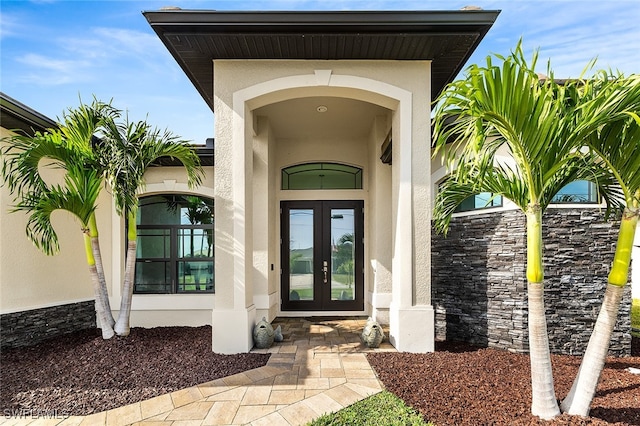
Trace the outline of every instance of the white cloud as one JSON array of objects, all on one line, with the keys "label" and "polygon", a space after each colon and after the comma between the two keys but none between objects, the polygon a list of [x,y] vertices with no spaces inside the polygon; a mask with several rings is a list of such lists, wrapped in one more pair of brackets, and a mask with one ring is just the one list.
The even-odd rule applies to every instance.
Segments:
[{"label": "white cloud", "polygon": [[85,80],[86,75],[85,70],[90,67],[90,63],[82,59],[63,59],[31,53],[17,58],[18,62],[26,65],[30,71],[17,77],[21,82],[47,86],[54,85],[58,85]]},{"label": "white cloud", "polygon": [[18,15],[4,12],[0,13],[0,40],[9,37],[19,34],[23,31],[23,26],[20,19]]},{"label": "white cloud", "polygon": [[[73,83],[117,80],[134,68],[139,76],[149,72],[168,74],[173,77],[172,70],[177,67],[162,44],[155,35],[138,31],[117,28],[97,27],[77,37],[62,36],[49,41],[47,45],[33,45],[30,52],[17,57],[16,61],[27,66],[28,72],[16,77],[23,82],[45,86],[59,85]],[[35,49],[57,52],[55,55],[34,52]]]},{"label": "white cloud", "polygon": [[98,27],[91,30],[88,37],[86,35],[82,37],[66,37],[61,39],[59,44],[67,50],[76,54],[91,54],[102,57],[111,57],[119,59],[122,56],[140,57],[138,56],[156,57],[163,47],[159,40],[155,34],[145,33],[139,31],[117,28]]},{"label": "white cloud", "polygon": [[473,60],[482,63],[487,53],[507,54],[514,47],[518,39],[522,36],[527,57],[531,56],[532,49],[539,48],[540,52],[538,67],[541,72],[545,71],[546,61],[550,58],[556,77],[577,77],[591,59],[598,57],[596,68],[616,67],[627,74],[640,72],[640,58],[637,48],[640,37],[640,2],[622,0],[615,2],[575,1],[501,1],[482,4],[484,8],[502,9],[502,11],[495,24],[486,36]]}]

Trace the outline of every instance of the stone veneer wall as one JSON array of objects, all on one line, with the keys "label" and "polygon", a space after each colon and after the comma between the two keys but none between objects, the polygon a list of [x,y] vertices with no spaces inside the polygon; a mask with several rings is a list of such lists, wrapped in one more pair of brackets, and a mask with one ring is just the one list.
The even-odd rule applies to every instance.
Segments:
[{"label": "stone veneer wall", "polygon": [[95,301],[89,301],[67,304],[50,307],[0,315],[0,349],[6,349],[33,345],[48,339],[80,330],[91,328],[96,328]]},{"label": "stone veneer wall", "polygon": [[[469,342],[483,346],[502,348],[518,352],[528,352],[526,281],[526,240],[525,217],[519,210],[479,214],[453,218],[447,238],[434,233],[432,241],[432,291],[436,320],[436,338]],[[583,354],[600,307],[607,281],[607,276],[614,253],[618,229],[618,223],[604,220],[602,212],[597,209],[583,208],[558,209],[550,208],[543,217],[543,227],[545,274],[545,305],[551,352],[566,354]],[[630,355],[630,322],[631,291],[627,285],[609,352],[616,355]]]}]

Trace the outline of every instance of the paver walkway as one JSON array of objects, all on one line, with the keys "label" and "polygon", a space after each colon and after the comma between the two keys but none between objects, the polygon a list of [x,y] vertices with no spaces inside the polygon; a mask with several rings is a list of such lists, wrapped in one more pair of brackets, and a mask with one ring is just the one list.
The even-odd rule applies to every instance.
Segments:
[{"label": "paver walkway", "polygon": [[360,343],[359,336],[366,322],[366,318],[277,318],[272,325],[282,325],[284,341],[273,345],[270,349],[254,349],[253,352],[266,352],[272,354],[266,366],[108,411],[84,417],[76,416],[65,419],[0,419],[0,425],[97,425],[118,426],[131,424],[152,426],[231,425],[245,424],[278,426],[303,425],[325,413],[334,412],[380,391],[382,387],[366,358],[365,353],[371,351],[396,351],[386,340],[376,349],[368,349]]}]

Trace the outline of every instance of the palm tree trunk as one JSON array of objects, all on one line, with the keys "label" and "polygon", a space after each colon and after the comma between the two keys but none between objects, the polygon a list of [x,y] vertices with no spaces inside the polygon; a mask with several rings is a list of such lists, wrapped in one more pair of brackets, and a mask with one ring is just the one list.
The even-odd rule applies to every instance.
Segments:
[{"label": "palm tree trunk", "polygon": [[544,304],[542,249],[542,213],[539,206],[534,205],[529,207],[526,213],[527,221],[527,269],[529,314],[528,319],[532,393],[532,405],[531,410],[532,414],[546,420],[550,419],[560,414],[555,394],[550,355]]},{"label": "palm tree trunk", "polygon": [[99,242],[95,213],[91,215],[89,226],[89,230],[91,241],[92,252],[94,259],[99,281],[99,289],[98,294],[101,296],[96,301],[104,312],[106,318],[111,328],[116,324],[112,314],[111,310],[102,260]]},{"label": "palm tree trunk", "polygon": [[135,212],[128,214],[128,240],[124,281],[123,285],[119,315],[114,330],[120,336],[128,336],[130,332],[130,314],[132,301],[135,267],[137,243],[136,216]]},{"label": "palm tree trunk", "polygon": [[86,256],[93,285],[96,302],[96,309],[102,332],[103,339],[109,339],[115,335],[112,325],[111,325],[104,309],[100,292],[100,281],[93,253],[91,237],[88,230],[84,230],[85,250]]},{"label": "palm tree trunk", "polygon": [[615,325],[624,288],[627,282],[632,248],[640,210],[627,208],[623,214],[615,253],[602,306],[597,319],[579,370],[568,395],[561,404],[562,411],[573,415],[588,416],[592,400],[595,393],[608,351],[612,333]]},{"label": "palm tree trunk", "polygon": [[591,336],[580,367],[569,394],[562,402],[561,407],[563,412],[573,415],[588,416],[592,399],[595,393],[608,351],[611,335],[617,319],[619,303],[623,294],[624,287],[608,284],[602,306]]}]

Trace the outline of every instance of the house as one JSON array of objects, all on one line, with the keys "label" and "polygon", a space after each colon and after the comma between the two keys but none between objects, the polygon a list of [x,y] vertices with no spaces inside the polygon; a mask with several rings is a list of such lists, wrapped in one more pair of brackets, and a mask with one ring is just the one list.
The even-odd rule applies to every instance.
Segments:
[{"label": "house", "polygon": [[[457,338],[523,351],[526,331],[519,328],[526,318],[526,301],[521,297],[524,256],[517,258],[523,246],[516,231],[519,219],[506,200],[486,209],[485,193],[468,202],[452,223],[460,230],[456,239],[431,238],[432,199],[445,172],[436,160],[430,160],[430,103],[459,72],[499,15],[497,11],[275,12],[221,12],[168,8],[143,15],[216,115],[215,138],[200,152],[207,176],[200,188],[188,189],[183,169],[165,161],[146,173],[146,186],[141,188],[135,289],[131,318],[131,326],[212,325],[213,351],[221,353],[247,352],[253,347],[251,328],[261,317],[369,315],[390,326],[390,341],[399,351],[432,352],[435,336]],[[83,239],[73,234],[79,226],[63,214],[55,218],[62,240],[62,253],[54,259],[43,256],[24,237],[25,217],[5,214],[8,195],[3,187],[0,238],[0,281],[3,337],[8,323],[17,328],[23,316],[63,307],[92,311],[92,293],[81,249]],[[126,240],[124,221],[110,207],[102,207],[97,214],[113,310],[119,306]],[[484,282],[469,281],[453,295],[464,271],[484,271]],[[620,333],[621,339],[628,338],[628,305]],[[550,333],[571,337],[560,322]],[[100,206],[114,205],[106,191],[100,198]],[[512,247],[512,253],[495,253],[495,246]],[[559,281],[573,279],[570,272],[560,272]],[[588,208],[598,210],[597,202],[589,198]],[[579,193],[567,188],[567,200]],[[484,259],[485,269],[472,269]],[[578,221],[594,216],[579,214]],[[590,184],[577,183],[579,191]]]},{"label": "house", "polygon": [[[256,320],[262,317],[313,315],[371,315],[390,326],[390,342],[400,350],[415,352],[433,351],[434,312],[431,304],[430,213],[430,112],[432,99],[457,75],[498,16],[498,11],[465,10],[457,11],[311,12],[228,12],[170,9],[143,13],[149,23],[215,114],[215,303],[212,310],[213,350],[220,353],[249,351],[253,344],[250,331]],[[336,256],[339,241],[349,246],[348,258]]]}]

